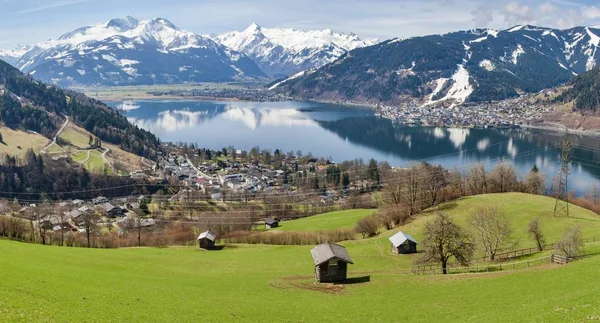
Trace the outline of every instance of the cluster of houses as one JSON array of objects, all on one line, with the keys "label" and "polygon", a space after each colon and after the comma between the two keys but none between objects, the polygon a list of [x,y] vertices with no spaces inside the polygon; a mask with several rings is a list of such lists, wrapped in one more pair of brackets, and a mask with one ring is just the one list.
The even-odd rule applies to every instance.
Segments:
[{"label": "cluster of houses", "polygon": [[[143,212],[141,206],[145,197],[143,196],[116,199],[112,201],[105,197],[99,196],[87,202],[79,199],[72,200],[59,203],[60,207],[67,209],[62,216],[54,214],[44,216],[38,220],[40,226],[54,231],[62,231],[85,232],[86,220],[85,215],[93,212],[96,214],[100,213],[101,218],[108,219],[116,219],[115,223],[119,230],[124,230],[129,218],[136,217]],[[22,208],[18,211],[19,217],[26,218],[30,218],[38,212],[43,212],[37,204],[31,204]],[[150,218],[135,222],[139,226],[146,227],[150,227],[156,224],[155,220]]]},{"label": "cluster of houses", "polygon": [[[210,196],[213,200],[221,201],[225,190],[235,193],[245,193],[254,194],[260,192],[275,192],[290,191],[294,189],[286,180],[290,173],[295,172],[301,173],[313,171],[324,174],[327,168],[322,165],[317,165],[316,160],[311,160],[306,164],[299,164],[297,158],[287,156],[282,158],[280,169],[274,169],[270,166],[259,163],[237,162],[230,159],[224,159],[217,162],[205,162],[194,165],[189,156],[178,152],[179,148],[165,155],[159,154],[159,168],[164,170],[163,178],[169,180],[175,180],[181,185],[190,189],[195,189],[205,196]],[[323,197],[324,202],[338,199],[340,197],[329,191]],[[184,199],[188,192],[179,192],[170,199]],[[235,153],[242,154],[239,150]],[[196,153],[193,157],[198,157]]]},{"label": "cluster of houses", "polygon": [[468,126],[490,128],[517,128],[521,125],[530,123],[540,119],[546,114],[553,110],[545,105],[537,104],[533,104],[525,98],[513,99],[490,103],[484,103],[457,105],[452,105],[442,108],[438,104],[422,105],[417,102],[411,101],[395,106],[378,106],[376,109],[377,115],[394,121],[401,124],[432,126]]}]

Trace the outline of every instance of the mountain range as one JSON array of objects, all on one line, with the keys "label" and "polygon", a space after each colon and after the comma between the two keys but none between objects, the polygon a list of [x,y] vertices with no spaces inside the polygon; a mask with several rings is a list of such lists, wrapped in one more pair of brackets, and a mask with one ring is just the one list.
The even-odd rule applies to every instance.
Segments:
[{"label": "mountain range", "polygon": [[280,77],[295,74],[302,71],[319,67],[332,62],[344,54],[351,50],[376,44],[376,39],[363,39],[352,33],[347,34],[335,32],[329,29],[323,30],[312,30],[304,31],[288,28],[264,28],[255,23],[242,32],[235,31],[215,36],[214,40],[234,50],[244,53],[255,61],[264,72],[273,77]]},{"label": "mountain range", "polygon": [[590,70],[600,62],[600,29],[583,27],[562,30],[525,25],[521,25],[505,30],[479,29],[405,39],[391,39],[370,47],[356,49],[343,55],[339,59],[316,70],[311,70],[275,84],[272,88],[303,98],[331,100],[349,100],[377,104],[382,103],[399,104],[407,99],[415,100],[422,104],[461,104],[465,102],[500,100],[566,83],[574,76]]},{"label": "mountain range", "polygon": [[58,39],[50,40],[31,46],[21,46],[8,50],[0,50],[1,59],[42,81],[64,86],[81,85],[140,85],[197,82],[260,81],[270,78],[285,76],[302,70],[316,68],[333,61],[351,49],[372,44],[374,40],[363,41],[355,35],[338,33],[328,30],[301,31],[292,29],[266,29],[254,24],[244,31],[227,33],[213,38],[180,29],[166,19],[158,18],[147,20],[126,17],[112,20],[105,23],[83,27],[62,35]]}]

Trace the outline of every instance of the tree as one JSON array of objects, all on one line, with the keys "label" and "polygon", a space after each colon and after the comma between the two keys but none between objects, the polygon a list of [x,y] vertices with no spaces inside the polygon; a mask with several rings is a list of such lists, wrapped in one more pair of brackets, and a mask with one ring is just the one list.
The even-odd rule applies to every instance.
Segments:
[{"label": "tree", "polygon": [[93,145],[94,139],[93,141],[93,136],[90,134],[89,136],[88,145],[91,146]]},{"label": "tree", "polygon": [[448,262],[453,258],[463,266],[467,266],[472,258],[475,246],[470,235],[457,225],[453,221],[446,213],[438,212],[433,219],[426,223],[422,243],[424,254],[420,261],[430,263],[438,263],[442,265],[442,274],[447,274],[447,270]]},{"label": "tree", "polygon": [[349,172],[344,172],[342,178],[342,184],[344,189],[348,189],[348,188],[350,184],[350,177],[348,173]]},{"label": "tree", "polygon": [[141,238],[142,232],[145,226],[143,225],[149,220],[146,220],[138,216],[134,217],[128,217],[125,221],[125,227],[128,231],[136,233],[138,242],[138,247],[141,246]]},{"label": "tree", "polygon": [[469,175],[467,179],[467,183],[469,187],[471,194],[475,195],[482,194],[486,193],[487,189],[487,175],[485,169],[483,165],[477,165],[469,170]]},{"label": "tree", "polygon": [[57,217],[59,218],[61,227],[60,234],[60,246],[64,246],[64,241],[65,229],[63,225],[68,222],[69,215],[67,212],[67,208],[64,206],[60,206],[58,203],[55,207],[55,212]]},{"label": "tree", "polygon": [[367,170],[367,178],[378,183],[379,183],[380,179],[378,165],[375,159],[370,159]]},{"label": "tree", "polygon": [[546,189],[546,180],[543,174],[542,174],[537,171],[531,170],[526,176],[524,180],[525,190],[527,193],[539,195],[543,194]]},{"label": "tree", "polygon": [[570,226],[566,229],[562,239],[557,243],[556,250],[560,253],[569,258],[573,258],[582,254],[584,247],[584,242],[581,235],[581,226],[578,224]]},{"label": "tree", "polygon": [[372,215],[362,219],[356,224],[355,228],[355,232],[360,233],[363,238],[376,236],[379,232],[379,225],[380,221],[378,219],[375,215]]},{"label": "tree", "polygon": [[490,181],[493,186],[494,192],[502,192],[502,193],[515,190],[518,182],[518,176],[516,171],[513,165],[505,163],[501,163],[496,166],[491,172],[489,176],[490,177]]},{"label": "tree", "polygon": [[538,247],[539,251],[543,251],[545,242],[545,237],[541,229],[539,218],[535,217],[529,222],[527,227],[527,231],[532,237],[535,241]]},{"label": "tree", "polygon": [[0,143],[4,143],[2,134],[0,132]]},{"label": "tree", "polygon": [[512,240],[512,231],[510,227],[510,222],[508,218],[496,208],[479,208],[470,217],[469,221],[473,227],[480,242],[484,248],[486,253],[493,262],[497,253],[502,250],[510,244]]},{"label": "tree", "polygon": [[91,239],[92,235],[96,233],[98,229],[97,224],[100,219],[100,212],[96,210],[92,209],[88,209],[81,215],[82,219],[84,231],[86,236],[87,246],[89,249],[91,246]]}]

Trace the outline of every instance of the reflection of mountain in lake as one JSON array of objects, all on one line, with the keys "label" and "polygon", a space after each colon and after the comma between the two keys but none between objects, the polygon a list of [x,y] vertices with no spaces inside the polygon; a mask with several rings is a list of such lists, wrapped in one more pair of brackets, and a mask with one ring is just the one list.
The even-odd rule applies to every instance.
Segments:
[{"label": "reflection of mountain in lake", "polygon": [[132,116],[128,118],[131,122],[145,129],[160,135],[165,133],[178,131],[183,129],[196,127],[207,121],[220,117],[233,121],[245,126],[250,129],[254,130],[262,126],[308,126],[312,127],[317,125],[312,119],[308,118],[301,112],[295,109],[255,109],[240,107],[221,105],[211,109],[204,109],[193,111],[189,109],[175,110],[167,110],[159,112],[155,118],[150,118],[136,117]]},{"label": "reflection of mountain in lake", "polygon": [[[403,166],[415,161],[425,161],[449,168],[456,167],[465,170],[477,163],[483,163],[488,171],[501,160],[509,160],[514,164],[522,177],[536,164],[547,177],[549,183],[558,173],[560,152],[557,148],[563,135],[546,131],[477,129],[452,129],[429,127],[411,127],[395,126],[388,120],[374,117],[373,110],[310,102],[206,102],[184,101],[137,101],[140,108],[126,111],[127,117],[137,125],[155,133],[164,141],[195,143],[205,148],[218,149],[232,145],[238,149],[248,150],[256,146],[266,149],[311,152],[316,156],[331,157],[337,161],[361,158],[365,160],[372,158],[381,161],[387,161],[394,166]],[[572,136],[570,141],[574,143],[572,175],[568,184],[579,192],[583,192],[596,182],[600,172],[595,162],[600,159],[600,141],[595,138]],[[592,151],[581,146],[592,147]]]}]

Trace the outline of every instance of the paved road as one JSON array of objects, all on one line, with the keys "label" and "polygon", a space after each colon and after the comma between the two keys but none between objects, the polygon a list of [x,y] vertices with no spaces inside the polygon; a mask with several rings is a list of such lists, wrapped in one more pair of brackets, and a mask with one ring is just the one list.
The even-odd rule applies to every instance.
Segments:
[{"label": "paved road", "polygon": [[47,149],[51,146],[55,144],[56,144],[57,139],[64,130],[68,124],[69,122],[69,117],[66,117],[66,119],[64,123],[57,133],[56,134],[53,139],[52,142],[42,149],[40,152],[45,154]]},{"label": "paved road", "polygon": [[197,168],[194,165],[189,158],[189,157],[186,156],[186,160],[189,165],[198,173],[196,174],[200,174],[203,178],[208,179],[212,179],[214,178],[202,172]]}]

